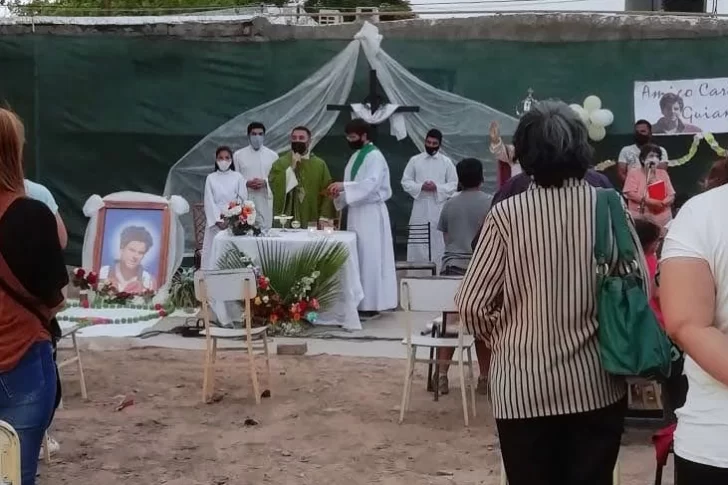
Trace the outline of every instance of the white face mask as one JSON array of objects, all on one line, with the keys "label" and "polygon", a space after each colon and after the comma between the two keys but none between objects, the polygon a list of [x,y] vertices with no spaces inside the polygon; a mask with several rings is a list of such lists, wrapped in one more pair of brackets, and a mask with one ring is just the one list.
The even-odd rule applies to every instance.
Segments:
[{"label": "white face mask", "polygon": [[656,156],[657,155],[651,154],[646,158],[645,163],[648,166],[653,166],[657,165],[660,161],[660,159]]},{"label": "white face mask", "polygon": [[228,171],[231,165],[231,161],[229,160],[217,160],[217,165],[220,171],[224,172]]}]

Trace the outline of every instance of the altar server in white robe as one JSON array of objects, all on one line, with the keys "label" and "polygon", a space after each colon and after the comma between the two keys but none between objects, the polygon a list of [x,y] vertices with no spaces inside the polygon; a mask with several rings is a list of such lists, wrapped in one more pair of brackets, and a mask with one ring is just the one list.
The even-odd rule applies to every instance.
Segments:
[{"label": "altar server in white robe", "polygon": [[233,153],[229,147],[221,146],[216,151],[215,169],[206,179],[204,194],[204,207],[206,219],[206,229],[204,237],[201,260],[201,269],[205,270],[216,269],[216,263],[212,256],[212,249],[214,237],[222,230],[226,229],[226,224],[221,218],[223,211],[228,208],[229,203],[233,201],[244,202],[247,198],[247,193],[245,180],[241,174],[236,171],[232,161]]},{"label": "altar server in white robe", "polygon": [[233,156],[234,167],[243,177],[246,181],[249,199],[253,201],[256,207],[257,223],[262,229],[269,229],[272,225],[272,210],[273,200],[272,193],[268,184],[268,176],[272,165],[279,157],[277,153],[264,145],[265,135],[265,126],[259,122],[253,122],[248,125],[247,130],[249,145],[236,151]]},{"label": "altar server in white robe", "polygon": [[413,243],[407,245],[407,261],[433,261],[439,270],[445,246],[442,233],[437,229],[441,211],[446,201],[456,193],[458,182],[456,169],[451,159],[439,152],[442,140],[442,133],[436,129],[432,129],[426,134],[425,145],[425,152],[415,156],[410,159],[404,171],[401,184],[404,190],[414,199],[409,224],[413,225],[430,224],[430,255],[426,245]]},{"label": "altar server in white robe", "polygon": [[345,169],[344,182],[337,182],[329,185],[329,192],[338,211],[348,207],[347,229],[356,232],[359,264],[364,297],[359,306],[360,312],[366,316],[397,307],[397,283],[390,220],[386,203],[392,194],[388,165],[383,155],[369,140],[370,126],[362,119],[353,119],[346,126],[346,136],[350,147],[356,151],[350,158]]}]

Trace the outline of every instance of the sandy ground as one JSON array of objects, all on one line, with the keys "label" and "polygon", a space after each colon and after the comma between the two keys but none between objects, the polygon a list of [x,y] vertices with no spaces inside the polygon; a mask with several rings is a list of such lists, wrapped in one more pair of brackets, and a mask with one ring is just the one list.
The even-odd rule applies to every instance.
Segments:
[{"label": "sandy ground", "polygon": [[[223,361],[236,363],[240,370],[219,368],[216,389],[223,399],[213,404],[201,404],[202,352],[136,348],[124,351],[87,352],[83,354],[90,400],[83,403],[74,369],[64,368],[65,409],[59,411],[51,433],[62,446],[50,465],[40,465],[40,485],[91,483],[108,485],[149,484],[185,485],[270,484],[365,485],[425,484],[498,485],[499,454],[493,421],[484,398],[479,401],[479,415],[464,429],[458,391],[435,403],[425,389],[422,368],[412,395],[412,409],[401,426],[396,423],[404,368],[404,360],[338,357],[334,356],[274,357],[272,396],[257,407],[252,399],[245,357],[237,352],[223,353]],[[625,436],[621,459],[622,485],[642,485],[653,482],[654,458],[647,431],[629,431]],[[120,411],[114,411],[123,395],[133,397],[135,404]]]}]

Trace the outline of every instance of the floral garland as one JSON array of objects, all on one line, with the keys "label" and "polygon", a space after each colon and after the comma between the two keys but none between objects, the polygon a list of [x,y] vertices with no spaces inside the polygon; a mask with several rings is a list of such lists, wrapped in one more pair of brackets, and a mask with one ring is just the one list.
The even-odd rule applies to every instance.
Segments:
[{"label": "floral garland", "polygon": [[[697,153],[700,142],[704,140],[717,155],[721,157],[728,155],[728,150],[721,147],[715,139],[714,135],[710,133],[699,133],[694,135],[692,143],[687,154],[677,159],[671,160],[668,161],[668,167],[675,167],[683,165],[691,161]],[[603,171],[617,164],[612,160],[606,160],[596,165],[594,170]]]},{"label": "floral garland", "polygon": [[[87,271],[82,268],[75,268],[72,273],[72,284],[83,292],[92,291],[96,292],[96,299],[111,304],[125,305],[134,300],[140,300],[146,302],[150,302],[156,294],[151,290],[146,290],[141,293],[133,293],[120,291],[109,281],[100,282],[98,275],[92,271]],[[82,307],[87,308],[91,307],[91,303],[87,298],[83,298],[80,303]]]},{"label": "floral garland", "polygon": [[173,309],[160,304],[152,305],[126,305],[107,303],[96,304],[89,306],[85,306],[80,302],[72,301],[68,301],[64,307],[64,311],[70,308],[113,309],[121,309],[150,310],[149,313],[131,317],[118,317],[114,318],[102,317],[76,316],[70,316],[59,314],[57,318],[59,321],[76,323],[82,326],[105,324],[127,324],[144,322],[158,319],[167,316]]}]

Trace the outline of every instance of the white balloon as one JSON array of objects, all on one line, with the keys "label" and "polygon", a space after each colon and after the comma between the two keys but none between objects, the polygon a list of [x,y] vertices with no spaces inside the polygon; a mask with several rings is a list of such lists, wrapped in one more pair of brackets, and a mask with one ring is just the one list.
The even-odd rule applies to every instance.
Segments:
[{"label": "white balloon", "polygon": [[577,104],[571,104],[570,107],[580,118],[587,126],[589,123],[589,115],[585,109],[581,106]]},{"label": "white balloon", "polygon": [[603,140],[606,136],[606,131],[605,127],[597,125],[591,125],[588,129],[588,134],[590,139],[597,142]]},{"label": "white balloon", "polygon": [[590,113],[590,119],[592,124],[594,125],[606,127],[611,125],[614,121],[614,117],[613,113],[609,110],[605,109],[599,109]]},{"label": "white balloon", "polygon": [[602,108],[602,102],[600,98],[594,95],[589,95],[584,101],[583,106],[585,110],[589,113],[598,110]]}]

